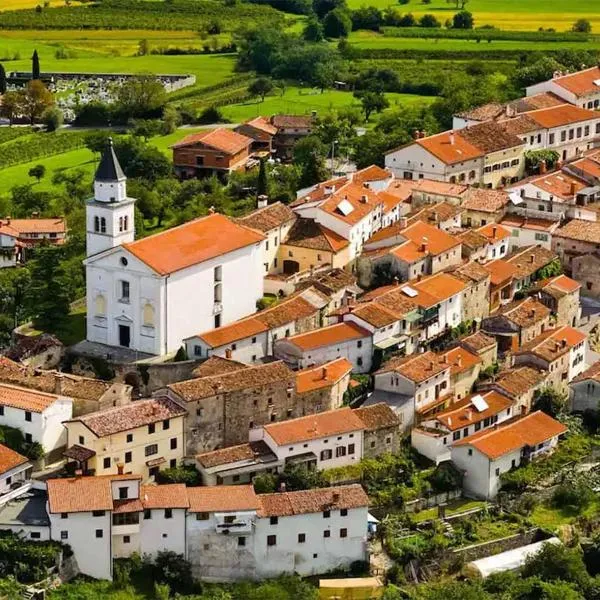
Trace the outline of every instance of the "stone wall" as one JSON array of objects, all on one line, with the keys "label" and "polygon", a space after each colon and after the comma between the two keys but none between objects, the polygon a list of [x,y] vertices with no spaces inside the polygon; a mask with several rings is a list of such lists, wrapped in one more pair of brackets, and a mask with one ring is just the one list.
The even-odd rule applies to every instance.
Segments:
[{"label": "stone wall", "polygon": [[485,280],[480,282],[472,282],[465,290],[462,295],[462,314],[461,321],[476,320],[481,320],[485,318],[489,315],[490,277]]},{"label": "stone wall", "polygon": [[503,538],[494,540],[456,549],[451,552],[447,558],[451,556],[460,556],[465,562],[469,562],[517,548],[543,540],[544,536],[540,529],[535,528],[524,533],[517,534]]},{"label": "stone wall", "polygon": [[363,452],[365,458],[374,458],[387,452],[392,453],[396,453],[399,451],[402,437],[400,429],[394,426],[373,431],[364,431]]}]

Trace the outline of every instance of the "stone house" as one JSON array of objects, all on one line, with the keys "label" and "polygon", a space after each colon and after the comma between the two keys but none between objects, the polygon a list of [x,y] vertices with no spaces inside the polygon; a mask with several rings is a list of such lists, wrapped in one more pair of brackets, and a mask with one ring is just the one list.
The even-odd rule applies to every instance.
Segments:
[{"label": "stone house", "polygon": [[253,140],[251,150],[255,152],[266,152],[269,156],[273,149],[273,139],[277,132],[277,128],[272,125],[268,120],[261,116],[248,120],[235,127],[234,131]]},{"label": "stone house", "polygon": [[455,232],[456,236],[461,240],[462,248],[462,257],[471,261],[479,261],[484,262],[487,256],[489,243],[487,238],[476,230],[470,228]]},{"label": "stone house", "polygon": [[529,365],[549,372],[548,383],[558,389],[567,390],[569,382],[584,371],[587,342],[587,334],[566,325],[558,328],[547,330],[533,340],[523,345],[519,352],[515,353],[513,359],[515,365]]},{"label": "stone house", "polygon": [[574,379],[569,385],[570,389],[569,399],[570,409],[573,412],[581,413],[587,410],[598,411],[600,408],[600,361],[598,361]]},{"label": "stone house", "polygon": [[482,361],[478,355],[472,353],[461,346],[458,346],[441,354],[442,361],[447,363],[451,366],[450,375],[450,386],[456,400],[459,400],[470,394],[473,387],[478,378],[481,369]]},{"label": "stone house", "polygon": [[490,223],[497,223],[501,221],[506,211],[509,200],[509,196],[507,192],[503,190],[492,190],[484,188],[471,188],[464,194],[461,205],[463,210],[462,217],[462,225],[468,227],[480,227]]},{"label": "stone house", "polygon": [[[600,222],[594,222],[576,219],[573,219],[555,231],[553,235],[552,243],[552,247],[555,253],[559,256],[564,269],[568,272],[573,272],[573,277],[581,282],[586,282],[584,285],[584,291],[592,291],[592,286],[587,286],[587,280],[581,278],[581,275],[575,276],[573,263],[576,257],[593,253],[597,250],[600,243]],[[585,267],[580,263],[578,266],[578,271],[586,271]],[[594,284],[596,279],[589,280]],[[590,265],[593,273],[594,266]]]},{"label": "stone house", "polygon": [[480,330],[473,334],[465,337],[459,340],[459,344],[471,353],[477,355],[482,360],[481,368],[484,369],[494,364],[497,360],[497,350],[498,346],[495,338],[486,334]]},{"label": "stone house", "polygon": [[186,446],[184,455],[189,457],[203,452],[247,442],[249,430],[268,423],[317,412],[316,407],[298,405],[295,396],[295,375],[281,361],[249,367],[221,375],[212,376],[184,381],[167,386],[166,391],[169,396],[183,405],[187,411],[185,438]]},{"label": "stone house", "polygon": [[577,326],[581,315],[580,294],[581,284],[564,275],[558,275],[545,282],[540,285],[540,301],[550,309],[557,325],[569,325],[573,327]]},{"label": "stone house", "polygon": [[363,458],[370,458],[376,457],[387,452],[392,453],[396,453],[400,450],[401,438],[400,419],[388,405],[383,403],[357,408],[355,412],[363,422],[365,426],[363,433]]},{"label": "stone house", "polygon": [[520,248],[506,258],[507,263],[515,267],[514,280],[515,291],[528,287],[536,280],[538,271],[551,263],[558,258],[556,253],[541,246],[537,245]]},{"label": "stone house", "polygon": [[600,252],[592,252],[590,253],[572,257],[571,264],[571,274],[574,280],[581,284],[581,294],[586,296],[595,297],[600,297]]},{"label": "stone house", "polygon": [[490,389],[498,391],[514,400],[516,406],[521,413],[526,413],[530,411],[536,395],[539,390],[543,388],[546,384],[548,373],[540,369],[535,368],[531,366],[517,366],[501,372],[490,382],[482,383],[478,385],[478,390],[486,390]]},{"label": "stone house", "polygon": [[344,396],[350,382],[352,365],[345,357],[318,366],[309,368],[296,372],[296,400],[299,405],[315,407],[316,411],[332,409],[342,407]]},{"label": "stone house", "polygon": [[462,294],[462,321],[475,321],[480,322],[489,315],[490,305],[489,300],[490,296],[491,276],[489,272],[481,265],[474,261],[469,261],[454,270],[452,275],[462,281],[466,286]]},{"label": "stone house", "polygon": [[482,324],[482,328],[487,334],[492,335],[497,339],[500,352],[515,351],[525,343],[531,341],[550,326],[550,309],[533,297],[529,297],[524,299],[515,301],[503,307],[499,311],[485,319]]},{"label": "stone house", "polygon": [[510,302],[514,295],[514,280],[517,268],[503,259],[497,259],[482,266],[490,273],[490,314],[501,306]]}]

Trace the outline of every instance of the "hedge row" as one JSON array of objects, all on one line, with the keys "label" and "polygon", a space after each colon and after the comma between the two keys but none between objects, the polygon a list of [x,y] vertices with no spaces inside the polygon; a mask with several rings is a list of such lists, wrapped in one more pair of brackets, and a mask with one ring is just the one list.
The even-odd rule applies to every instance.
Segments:
[{"label": "hedge row", "polygon": [[[409,60],[407,59],[422,60],[479,60],[483,61],[512,60],[517,60],[528,50],[512,49],[495,49],[486,50],[477,48],[473,50],[421,49],[364,48],[360,48],[352,47],[350,54],[353,59],[371,59],[375,60],[394,59]],[[559,51],[544,51],[543,56],[550,56]]]},{"label": "hedge row", "polygon": [[100,4],[55,7],[3,12],[0,21],[0,28],[11,29],[122,29],[174,30],[189,29],[197,30],[208,26],[217,32],[224,30],[232,30],[242,24],[262,23],[275,27],[282,26],[286,16],[268,6],[248,4],[241,4],[235,7],[229,7],[214,0],[172,0],[168,2],[149,2],[142,0],[105,0]]},{"label": "hedge row", "polygon": [[28,127],[2,127],[0,130],[0,145],[10,141],[22,136],[32,134],[32,129]]},{"label": "hedge row", "polygon": [[83,146],[86,132],[70,132],[62,131],[51,133],[38,133],[25,137],[16,138],[12,141],[2,144],[0,151],[0,169],[18,164],[23,163],[69,151]]},{"label": "hedge row", "polygon": [[512,31],[493,29],[453,29],[431,28],[426,29],[415,27],[383,27],[382,32],[388,37],[411,38],[443,38],[473,40],[485,40],[527,41],[534,42],[592,42],[598,41],[600,37],[585,33],[571,32]]}]

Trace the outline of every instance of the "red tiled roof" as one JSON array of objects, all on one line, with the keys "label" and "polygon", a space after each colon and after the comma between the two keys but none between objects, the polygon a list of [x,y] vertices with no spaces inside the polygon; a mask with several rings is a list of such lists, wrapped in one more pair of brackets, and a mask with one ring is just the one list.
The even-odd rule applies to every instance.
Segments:
[{"label": "red tiled roof", "polygon": [[441,358],[449,364],[451,368],[451,375],[454,376],[467,371],[473,368],[482,362],[480,357],[459,346],[452,349],[441,355]]},{"label": "red tiled roof", "polygon": [[165,484],[163,485],[149,485],[141,486],[140,497],[144,509],[179,508],[189,508],[189,503],[187,493],[187,487],[183,484]]},{"label": "red tiled roof", "polygon": [[478,229],[477,232],[481,234],[487,238],[491,243],[498,241],[503,240],[511,236],[511,232],[500,225],[493,223],[489,223]]},{"label": "red tiled roof", "polygon": [[297,393],[306,393],[318,389],[332,386],[352,371],[352,365],[346,358],[340,358],[322,365],[302,370],[296,373],[296,389]]},{"label": "red tiled roof", "polygon": [[541,411],[537,411],[507,425],[491,430],[485,430],[453,443],[453,446],[471,445],[490,459],[495,460],[509,453],[520,449],[526,446],[532,447],[565,433],[568,429],[564,425]]},{"label": "red tiled roof", "polygon": [[414,303],[424,308],[428,308],[440,303],[448,299],[464,290],[466,286],[464,282],[448,273],[443,272],[424,278],[420,281],[410,281],[406,284],[401,285],[401,291],[410,288],[417,292],[417,296],[410,296],[404,292]]},{"label": "red tiled roof", "polygon": [[323,488],[271,494],[262,494],[258,496],[261,506],[258,516],[265,517],[277,516],[281,517],[322,512],[328,510],[350,509],[368,507],[369,501],[367,494],[359,484],[343,486],[338,486],[330,488]]},{"label": "red tiled roof", "polygon": [[452,164],[470,160],[481,157],[485,154],[481,149],[474,145],[458,134],[450,131],[447,131],[442,133],[416,140],[415,143],[419,145],[446,164]]},{"label": "red tiled roof", "polygon": [[393,177],[393,174],[389,171],[376,165],[372,165],[356,172],[352,179],[354,182],[361,183],[385,180]]},{"label": "red tiled roof", "polygon": [[58,396],[54,394],[45,393],[2,383],[0,385],[0,406],[10,407],[37,413],[41,413],[58,400]]},{"label": "red tiled roof", "polygon": [[338,409],[276,423],[270,423],[264,426],[264,431],[279,445],[285,445],[363,430],[366,426],[351,408],[346,407]]},{"label": "red tiled roof", "polygon": [[237,222],[247,227],[258,230],[264,233],[268,232],[287,223],[292,223],[296,218],[295,213],[287,206],[280,202],[275,202],[264,207],[259,208],[244,216],[238,219]]},{"label": "red tiled roof", "polygon": [[588,183],[581,179],[563,171],[558,171],[547,174],[532,179],[529,183],[553,195],[566,200],[572,199],[582,189],[588,187]]},{"label": "red tiled roof", "polygon": [[226,128],[218,128],[213,130],[189,135],[180,141],[172,145],[172,148],[179,148],[200,143],[216,149],[226,154],[233,155],[250,146],[253,140],[246,136]]},{"label": "red tiled roof", "polygon": [[465,194],[461,206],[466,210],[494,213],[503,209],[509,203],[509,196],[507,192],[503,190],[496,190],[484,188],[469,188]]},{"label": "red tiled roof", "polygon": [[540,109],[528,112],[527,116],[535,121],[541,126],[546,128],[550,128],[568,125],[573,123],[590,120],[598,118],[596,111],[589,110],[566,103],[561,105],[548,108]]},{"label": "red tiled roof", "polygon": [[490,273],[492,285],[497,286],[510,281],[514,277],[517,272],[517,267],[501,259],[498,259],[482,265]]},{"label": "red tiled roof", "polygon": [[596,66],[584,70],[551,79],[556,84],[572,93],[577,97],[581,97],[591,94],[596,93],[599,89],[595,82],[600,79],[600,67]]},{"label": "red tiled roof", "polygon": [[10,470],[15,468],[28,462],[28,459],[15,451],[0,443],[0,474],[5,474]]},{"label": "red tiled roof", "polygon": [[430,351],[421,354],[417,354],[401,357],[394,357],[384,364],[375,374],[381,374],[393,371],[416,383],[420,383],[432,377],[450,369],[450,364],[442,361],[439,356]]},{"label": "red tiled roof", "polygon": [[215,348],[235,342],[246,338],[255,336],[260,333],[267,331],[269,327],[255,317],[251,317],[199,334],[198,337],[208,344],[211,348]]},{"label": "red tiled roof", "polygon": [[244,124],[265,132],[271,135],[275,135],[277,132],[277,128],[271,124],[268,120],[261,116],[252,119],[247,121]]},{"label": "red tiled roof", "polygon": [[109,436],[119,432],[125,431],[150,424],[185,415],[186,411],[180,405],[168,398],[164,397],[155,399],[139,400],[126,405],[83,415],[66,423],[81,422],[92,432],[99,437]]},{"label": "red tiled roof", "polygon": [[[452,404],[449,408],[437,414],[433,417],[442,424],[450,431],[454,431],[483,420],[491,416],[496,415],[512,406],[514,402],[502,394],[495,391],[490,391],[479,394],[473,394]],[[473,402],[475,396],[483,397],[488,408],[481,411],[477,410]]]},{"label": "red tiled roof", "polygon": [[304,351],[353,340],[363,339],[371,336],[370,332],[351,322],[343,322],[305,333],[299,334],[286,338],[288,342],[293,344]]},{"label": "red tiled roof", "polygon": [[199,218],[184,224],[130,243],[122,244],[124,248],[159,274],[164,275],[172,273],[250,245],[259,244],[265,237],[257,231],[238,225],[224,215],[216,213],[208,216]]},{"label": "red tiled roof", "polygon": [[600,222],[587,221],[583,220],[573,219],[563,226],[556,230],[553,234],[554,237],[570,239],[595,244],[600,244]]},{"label": "red tiled roof", "polygon": [[569,326],[563,326],[553,329],[547,330],[529,342],[523,345],[518,354],[532,354],[539,357],[548,362],[552,362],[561,356],[569,352],[571,348],[576,346],[587,339],[587,335],[580,331]]},{"label": "red tiled roof", "polygon": [[262,456],[273,455],[272,451],[268,445],[261,440],[228,447],[200,454],[196,456],[196,461],[205,468],[209,468],[244,461],[250,461]]},{"label": "red tiled roof", "polygon": [[369,406],[357,408],[354,411],[364,423],[366,431],[375,431],[399,426],[401,422],[399,417],[391,408],[388,404],[381,402]]},{"label": "red tiled roof", "polygon": [[0,220],[0,226],[7,226],[14,231],[17,235],[21,235],[33,233],[50,233],[65,234],[67,229],[65,218],[41,218],[19,219],[9,218]]},{"label": "red tiled roof", "polygon": [[190,487],[187,490],[190,508],[189,509],[191,513],[204,512],[217,512],[250,511],[259,509],[261,505],[259,497],[255,493],[252,485],[234,485],[232,486]]}]

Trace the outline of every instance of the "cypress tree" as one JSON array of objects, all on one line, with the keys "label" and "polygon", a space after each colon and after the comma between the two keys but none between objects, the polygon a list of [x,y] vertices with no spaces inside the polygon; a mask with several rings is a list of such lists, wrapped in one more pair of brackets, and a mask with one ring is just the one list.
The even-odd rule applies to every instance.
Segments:
[{"label": "cypress tree", "polygon": [[257,183],[257,196],[266,195],[268,194],[268,187],[267,174],[265,160],[261,158],[260,163],[258,176]]},{"label": "cypress tree", "polygon": [[2,64],[0,64],[0,94],[5,94],[7,90],[6,72]]},{"label": "cypress tree", "polygon": [[32,79],[35,80],[39,80],[40,78],[40,67],[38,54],[36,49],[34,52],[32,56]]}]

